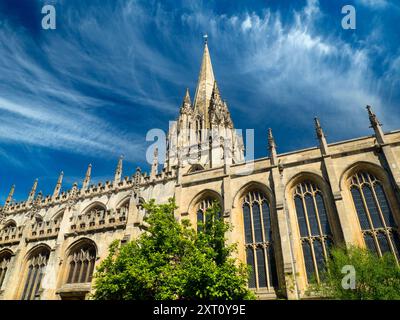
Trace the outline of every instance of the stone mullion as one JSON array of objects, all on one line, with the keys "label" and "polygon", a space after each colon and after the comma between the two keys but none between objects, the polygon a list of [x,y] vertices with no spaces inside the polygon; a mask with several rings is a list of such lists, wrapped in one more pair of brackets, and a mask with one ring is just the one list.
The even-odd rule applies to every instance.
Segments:
[{"label": "stone mullion", "polygon": [[33,270],[33,266],[28,266],[27,270],[27,274],[23,290],[22,295],[22,299],[24,299],[26,300],[27,295],[29,291],[28,291],[32,275]]},{"label": "stone mullion", "polygon": [[[377,182],[373,183],[371,180],[370,176],[368,173],[368,178],[370,183],[374,199],[375,202],[379,212],[384,229],[384,233],[388,242],[391,252],[393,253],[396,258],[396,262],[397,260],[397,258],[395,252],[394,246],[391,239],[390,235],[388,231],[389,229],[387,225],[380,205],[376,194],[375,187],[375,183],[379,183]],[[380,246],[379,244],[379,248],[380,250]],[[383,185],[382,188],[383,190]],[[389,207],[389,202],[388,205]]]},{"label": "stone mullion", "polygon": [[394,256],[396,260],[397,264],[399,264],[398,258],[397,257],[395,248],[393,243],[392,242],[392,238],[391,240],[390,233],[392,233],[396,231],[392,229],[391,230],[389,233],[389,229],[385,229],[385,235],[389,244],[391,251]]},{"label": "stone mullion", "polygon": [[28,300],[32,300],[32,295],[34,292],[35,287],[36,285],[38,273],[39,266],[37,265],[34,266],[34,271],[30,281],[31,282],[29,286],[28,295]]},{"label": "stone mullion", "polygon": [[250,212],[250,217],[252,232],[252,245],[254,260],[254,268],[256,284],[256,288],[259,289],[258,269],[258,262],[256,246],[254,228],[254,221],[253,216],[252,203],[249,204]]},{"label": "stone mullion", "polygon": [[[375,228],[372,221],[370,212],[364,195],[363,185],[361,184],[359,180],[358,179],[359,187],[359,188],[363,204],[366,211],[367,216],[370,226],[370,231],[373,237],[378,253],[379,256],[382,256],[379,243],[376,236]],[[364,238],[364,243],[365,241],[365,236]]]},{"label": "stone mullion", "polygon": [[[318,207],[316,203],[316,199],[315,195],[317,192],[318,191],[314,191],[312,196],[313,200],[314,209],[316,213],[317,222],[320,235],[321,244],[323,249],[323,253],[326,261],[327,259],[327,251],[325,246],[324,235],[322,231],[322,227],[320,222],[319,213]],[[324,198],[322,197],[323,199],[324,202]],[[322,194],[320,195],[322,196]],[[324,204],[325,206],[325,203]],[[328,217],[327,218],[328,220]]]},{"label": "stone mullion", "polygon": [[38,271],[38,275],[35,287],[34,286],[35,290],[33,293],[33,297],[35,298],[39,291],[41,283],[41,281],[43,277],[44,270],[46,267],[46,265],[42,266],[39,266]]},{"label": "stone mullion", "polygon": [[0,269],[0,290],[1,288],[1,287],[3,283],[5,277],[6,271],[7,273],[7,268],[4,268]]},{"label": "stone mullion", "polygon": [[90,259],[88,260],[87,273],[85,279],[86,284],[88,281],[89,283],[89,280],[91,272],[91,264],[94,263],[94,259]]},{"label": "stone mullion", "polygon": [[[269,290],[272,288],[270,277],[269,266],[268,262],[270,258],[267,250],[268,246],[264,243],[263,248],[264,252],[265,268],[267,284],[268,291]],[[273,267],[271,264],[271,268]]]},{"label": "stone mullion", "polygon": [[[380,183],[378,182],[373,183],[369,174],[368,175],[368,179],[371,186],[372,191],[375,203],[376,203],[376,206],[380,215],[381,220],[385,230],[384,234],[385,234],[387,240],[392,253],[393,253],[396,258],[397,263],[398,262],[397,259],[395,252],[394,246],[392,242],[391,238],[388,231],[388,227],[385,220],[381,207],[376,194],[375,187],[375,183]],[[383,185],[381,185],[383,190],[384,193],[384,190]],[[388,206],[390,206],[389,202],[388,205]],[[379,244],[379,248],[380,250],[380,246]],[[389,207],[390,209],[391,211],[391,208]]]},{"label": "stone mullion", "polygon": [[260,194],[258,192],[258,197],[257,201],[259,208],[261,224],[263,245],[264,255],[265,265],[265,269],[267,284],[268,289],[272,288],[271,287],[270,282],[270,278],[268,266],[269,265],[268,263],[269,257],[267,253],[266,246],[266,238],[264,224],[263,215],[265,214],[262,209],[262,202]]},{"label": "stone mullion", "polygon": [[71,260],[73,261],[73,268],[72,272],[71,283],[75,283],[77,268],[78,263],[77,258],[76,260],[74,256],[73,256]]},{"label": "stone mullion", "polygon": [[369,183],[371,187],[373,196],[376,206],[378,209],[379,214],[383,225],[385,229],[387,229],[386,220],[385,222],[384,216],[379,203],[375,190],[375,184],[371,181],[369,173],[368,175]]},{"label": "stone mullion", "polygon": [[81,254],[80,259],[81,266],[79,272],[78,279],[78,283],[81,283],[82,275],[83,277],[84,263],[83,254]]},{"label": "stone mullion", "polygon": [[311,236],[311,229],[309,223],[308,216],[308,212],[305,200],[305,198],[303,190],[302,191],[302,195],[301,195],[303,207],[305,215],[306,222],[308,233],[308,242],[310,246],[311,252],[314,268],[315,273],[317,280],[318,283],[319,281],[318,268],[316,262],[315,253],[314,251],[313,240]]}]

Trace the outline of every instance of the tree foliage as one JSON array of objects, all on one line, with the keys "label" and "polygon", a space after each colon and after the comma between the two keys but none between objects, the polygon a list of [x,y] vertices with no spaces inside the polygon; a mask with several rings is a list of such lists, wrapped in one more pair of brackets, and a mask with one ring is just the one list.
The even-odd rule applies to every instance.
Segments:
[{"label": "tree foliage", "polygon": [[[352,300],[385,300],[400,299],[400,269],[394,256],[388,253],[384,254],[383,257],[379,257],[374,253],[367,249],[363,249],[358,247],[351,247],[349,248],[333,248],[327,263],[325,272],[322,277],[325,280],[319,285],[311,286],[311,291],[315,291],[321,295],[335,299]],[[353,288],[349,287],[351,283],[350,280],[351,273],[350,268],[353,268],[355,279]]]},{"label": "tree foliage", "polygon": [[232,227],[219,217],[220,208],[215,203],[206,213],[206,223],[200,225],[202,232],[196,232],[191,226],[188,220],[178,222],[173,215],[176,208],[173,198],[167,204],[157,205],[152,201],[144,206],[147,212],[145,220],[148,225],[147,231],[142,234],[139,238],[121,246],[118,242],[113,242],[110,247],[110,252],[108,256],[100,265],[95,275],[95,292],[91,298],[101,300],[105,299],[122,300],[137,299],[141,300],[156,299],[250,299],[255,297],[247,288],[247,266],[237,262],[231,255],[235,250],[235,245],[226,245],[225,233]]}]

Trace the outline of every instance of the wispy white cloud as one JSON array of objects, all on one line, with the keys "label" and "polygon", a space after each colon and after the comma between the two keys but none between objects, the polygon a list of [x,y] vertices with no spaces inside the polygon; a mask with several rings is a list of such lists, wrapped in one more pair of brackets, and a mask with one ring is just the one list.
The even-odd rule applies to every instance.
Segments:
[{"label": "wispy white cloud", "polygon": [[[321,10],[317,0],[309,0],[304,8],[292,13],[293,19],[286,18],[284,22],[279,11],[273,12],[267,9],[262,13],[248,12],[231,16],[197,12],[183,16],[183,24],[189,28],[209,30],[214,43],[219,44],[214,49],[222,51],[229,49],[229,62],[233,64],[226,71],[225,86],[231,89],[230,93],[239,92],[230,103],[231,108],[238,108],[252,118],[253,123],[268,122],[279,126],[290,113],[290,123],[296,123],[297,127],[309,126],[314,115],[321,116],[329,131],[336,136],[343,137],[342,132],[349,136],[368,131],[365,104],[373,105],[383,121],[391,127],[399,123],[399,114],[385,114],[384,109],[389,101],[386,92],[381,90],[383,83],[392,85],[400,79],[399,73],[389,71],[391,79],[375,74],[373,70],[373,36],[365,44],[349,44],[336,35],[323,33],[317,27],[324,14]],[[391,61],[392,70],[397,64]]]},{"label": "wispy white cloud", "polygon": [[131,108],[143,109],[143,114],[155,111],[162,114],[174,115],[177,108],[169,92],[160,85],[160,81],[171,83],[179,82],[184,87],[179,71],[182,66],[166,58],[159,52],[151,48],[142,32],[152,18],[134,1],[127,1],[114,7],[111,12],[109,4],[102,8],[90,6],[78,13],[72,6],[61,7],[65,16],[63,31],[43,34],[42,42],[32,38],[22,30],[3,21],[0,33],[0,108],[2,124],[0,128],[0,141],[29,144],[49,148],[105,157],[112,157],[124,153],[127,160],[140,161],[145,147],[145,134],[131,130],[122,130],[118,123],[118,118],[106,118],[107,113],[112,115],[115,108],[123,108],[125,113],[129,113]]},{"label": "wispy white cloud", "polygon": [[357,2],[365,6],[377,9],[378,8],[384,8],[388,6],[388,2],[385,0],[357,0]]}]

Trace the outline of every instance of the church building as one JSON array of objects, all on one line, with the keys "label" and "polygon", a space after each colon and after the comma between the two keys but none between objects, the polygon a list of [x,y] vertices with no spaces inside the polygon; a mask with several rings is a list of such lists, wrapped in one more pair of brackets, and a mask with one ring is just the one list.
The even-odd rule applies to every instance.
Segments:
[{"label": "church building", "polygon": [[329,248],[337,244],[355,245],[368,248],[380,255],[391,251],[399,260],[400,188],[400,131],[383,132],[382,125],[369,105],[365,114],[371,122],[371,135],[340,142],[328,143],[319,121],[315,118],[315,131],[320,145],[279,155],[271,128],[266,134],[267,157],[245,162],[243,139],[237,133],[227,105],[215,79],[208,46],[206,40],[196,91],[192,99],[187,89],[176,120],[170,125],[166,143],[164,164],[159,164],[157,148],[149,174],[139,168],[131,175],[123,176],[123,158],[119,159],[113,180],[91,185],[91,164],[81,184],[75,183],[70,190],[61,193],[63,177],[62,171],[51,195],[37,194],[38,180],[34,182],[32,189],[25,201],[16,203],[13,199],[14,185],[0,211],[0,299],[32,300],[85,299],[92,290],[93,274],[96,268],[107,255],[111,241],[119,240],[123,243],[138,237],[146,229],[144,204],[152,199],[159,203],[166,203],[170,197],[175,197],[178,208],[175,213],[177,220],[189,219],[194,227],[204,219],[205,210],[216,200],[220,205],[222,217],[234,226],[227,235],[228,243],[237,243],[239,259],[251,266],[253,271],[248,280],[248,285],[260,299],[274,299],[282,296],[292,300],[308,298],[306,292],[310,281],[319,281]]}]

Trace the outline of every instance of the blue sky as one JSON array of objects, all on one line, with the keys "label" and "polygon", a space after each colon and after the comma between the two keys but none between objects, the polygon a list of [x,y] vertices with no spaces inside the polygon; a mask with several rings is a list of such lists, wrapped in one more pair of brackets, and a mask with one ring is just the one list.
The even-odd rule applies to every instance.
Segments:
[{"label": "blue sky", "polygon": [[[399,31],[400,5],[398,1],[380,0],[302,0],[251,0],[247,1],[219,0],[212,1],[182,0],[145,1],[133,0],[0,0],[0,201],[3,202],[11,185],[16,184],[15,200],[25,200],[35,178],[39,178],[39,188],[46,194],[51,193],[61,170],[65,171],[64,190],[69,189],[75,181],[81,183],[88,164],[93,163],[94,182],[112,179],[118,156],[124,154],[124,175],[132,175],[137,165],[147,171],[149,167],[144,156],[150,143],[145,141],[146,132],[153,128],[168,129],[168,121],[176,118],[186,87],[190,90],[193,99],[203,48],[203,34],[207,33],[215,73],[222,95],[227,100],[236,129],[255,129],[255,158],[267,156],[267,128],[272,127],[280,153],[317,145],[312,117],[319,116],[330,142],[371,134],[364,105],[372,104],[386,131],[400,129],[400,35]],[[41,29],[41,7],[46,4],[54,4],[57,14],[57,30]],[[357,15],[357,30],[341,29],[341,7],[347,4],[355,5]]]}]

